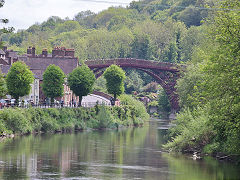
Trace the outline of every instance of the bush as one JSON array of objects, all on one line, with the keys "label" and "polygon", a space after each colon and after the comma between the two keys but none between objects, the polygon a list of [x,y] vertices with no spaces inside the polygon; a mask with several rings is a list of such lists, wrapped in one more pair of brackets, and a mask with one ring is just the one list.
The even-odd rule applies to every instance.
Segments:
[{"label": "bush", "polygon": [[14,109],[10,108],[8,109],[4,109],[1,114],[1,118],[4,123],[6,128],[14,133],[18,133],[22,134],[28,133],[32,131],[32,125],[27,117],[24,116],[24,110],[22,109]]},{"label": "bush", "polygon": [[201,151],[204,147],[205,146],[209,144],[213,141],[213,138],[216,133],[213,128],[209,120],[209,116],[207,112],[208,112],[206,108],[198,108],[193,111],[193,112],[188,109],[184,110],[184,111],[177,115],[176,126],[170,129],[170,135],[173,139],[167,143],[164,147],[166,149],[170,151],[186,152]]},{"label": "bush", "polygon": [[103,128],[107,128],[111,126],[109,125],[111,125],[113,121],[113,117],[112,117],[110,112],[109,111],[105,106],[101,106],[100,109],[100,110],[96,118],[97,118],[98,122],[98,128],[102,129]]},{"label": "bush", "polygon": [[3,109],[0,113],[0,134],[4,135],[14,133],[23,134],[33,132],[37,132],[41,131],[46,132],[65,131],[69,131],[89,128],[99,129],[106,128],[116,128],[123,125],[127,126],[132,125],[138,125],[143,124],[144,120],[149,117],[148,116],[145,111],[145,107],[140,103],[133,99],[131,101],[128,97],[124,104],[129,100],[128,104],[121,107],[109,107],[97,105],[96,107],[92,108],[51,108],[45,109],[37,108],[33,108],[25,109],[15,108]]},{"label": "bush", "polygon": [[144,121],[148,120],[149,118],[149,114],[147,112],[145,107],[143,103],[137,100],[131,96],[129,95],[121,95],[119,98],[124,109],[124,106],[128,106],[128,110],[129,108],[131,112],[132,110],[131,117],[132,118],[133,118],[135,123],[137,123],[134,125],[140,125],[144,123]]}]

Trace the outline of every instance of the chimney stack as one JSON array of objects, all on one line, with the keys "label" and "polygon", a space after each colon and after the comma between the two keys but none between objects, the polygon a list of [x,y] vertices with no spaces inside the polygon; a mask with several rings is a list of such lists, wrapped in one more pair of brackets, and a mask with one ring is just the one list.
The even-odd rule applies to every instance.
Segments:
[{"label": "chimney stack", "polygon": [[29,47],[27,50],[27,55],[32,55],[32,47]]},{"label": "chimney stack", "polygon": [[73,49],[66,49],[65,54],[65,56],[74,58],[75,50]]},{"label": "chimney stack", "polygon": [[32,57],[35,57],[35,47],[32,47]]},{"label": "chimney stack", "polygon": [[47,49],[43,49],[42,51],[42,55],[43,57],[47,57],[48,56],[48,52]]}]

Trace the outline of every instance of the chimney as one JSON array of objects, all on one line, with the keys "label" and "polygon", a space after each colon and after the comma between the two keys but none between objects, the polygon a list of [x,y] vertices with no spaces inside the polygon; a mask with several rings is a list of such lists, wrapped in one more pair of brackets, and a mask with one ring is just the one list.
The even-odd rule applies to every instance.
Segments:
[{"label": "chimney", "polygon": [[31,55],[32,53],[32,48],[30,46],[27,50],[27,55]]},{"label": "chimney", "polygon": [[58,56],[59,47],[55,47],[52,51],[52,57]]},{"label": "chimney", "polygon": [[47,57],[48,56],[48,52],[47,49],[43,49],[42,51],[42,55],[43,57]]},{"label": "chimney", "polygon": [[35,57],[35,47],[32,47],[32,57]]},{"label": "chimney", "polygon": [[75,50],[73,49],[66,49],[65,53],[65,57],[66,56],[74,58]]},{"label": "chimney", "polygon": [[52,49],[52,57],[56,57],[56,56],[60,57],[64,57],[65,55],[65,48],[63,47],[55,47],[53,51]]},{"label": "chimney", "polygon": [[59,56],[64,57],[65,56],[65,52],[66,48],[65,47],[61,47],[61,49],[59,51]]}]

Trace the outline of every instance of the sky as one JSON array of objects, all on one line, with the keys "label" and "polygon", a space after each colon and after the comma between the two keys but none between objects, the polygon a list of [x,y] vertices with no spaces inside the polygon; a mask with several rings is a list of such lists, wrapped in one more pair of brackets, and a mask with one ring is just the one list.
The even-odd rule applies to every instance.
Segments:
[{"label": "sky", "polygon": [[10,21],[7,25],[0,24],[0,28],[5,27],[13,27],[17,30],[22,29],[26,29],[32,25],[36,23],[41,23],[46,20],[51,16],[58,16],[62,18],[68,17],[71,19],[79,12],[87,10],[90,10],[96,13],[108,8],[112,6],[121,6],[126,7],[133,0],[5,0],[5,4],[0,10],[0,18],[6,18]]}]

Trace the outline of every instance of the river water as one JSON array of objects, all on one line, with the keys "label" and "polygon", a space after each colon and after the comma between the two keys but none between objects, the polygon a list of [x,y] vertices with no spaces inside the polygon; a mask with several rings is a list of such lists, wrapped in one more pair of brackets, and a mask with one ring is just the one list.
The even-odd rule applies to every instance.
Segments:
[{"label": "river water", "polygon": [[172,180],[205,180],[240,179],[240,167],[226,162],[219,162],[210,157],[199,160],[193,160],[190,156],[175,155],[171,155],[167,153],[161,152],[161,147],[165,140],[164,136],[168,126],[166,121],[160,120],[151,120],[148,126],[140,128],[131,128],[119,130],[99,131],[88,131],[70,134],[57,134],[53,135],[47,134],[43,135],[18,137],[17,138],[0,142],[0,179],[85,179],[127,179]]}]

